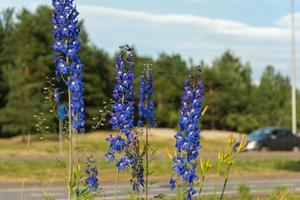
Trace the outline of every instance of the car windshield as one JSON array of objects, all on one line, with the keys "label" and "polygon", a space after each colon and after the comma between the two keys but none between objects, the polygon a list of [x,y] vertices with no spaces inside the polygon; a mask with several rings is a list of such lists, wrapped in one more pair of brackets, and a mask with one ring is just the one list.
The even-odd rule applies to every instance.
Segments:
[{"label": "car windshield", "polygon": [[264,139],[266,136],[272,132],[272,129],[270,128],[265,128],[261,129],[258,129],[254,131],[248,135],[248,139],[249,141],[258,140]]}]

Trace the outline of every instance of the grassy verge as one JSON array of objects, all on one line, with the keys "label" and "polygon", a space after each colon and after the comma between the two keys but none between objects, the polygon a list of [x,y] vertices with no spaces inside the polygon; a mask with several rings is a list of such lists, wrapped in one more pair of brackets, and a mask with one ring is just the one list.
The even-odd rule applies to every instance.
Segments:
[{"label": "grassy verge", "polygon": [[[65,168],[55,160],[11,160],[9,161],[4,161],[0,162],[0,180],[20,180],[24,179],[29,180],[64,180],[67,174]],[[247,159],[240,159],[242,160],[237,160],[236,165],[233,167],[232,176],[237,175],[250,175],[252,174],[257,176],[267,174],[281,174],[295,172],[300,172],[300,162],[293,160],[262,159],[257,160]],[[154,171],[153,177],[160,179],[167,179],[171,176],[171,172],[172,162],[168,159],[159,159],[154,161],[150,165],[150,169]],[[100,170],[100,175],[101,179],[107,181],[114,180],[114,176],[115,170],[113,164],[107,162],[107,160],[99,159],[97,163]],[[213,174],[215,171],[214,167],[210,173]],[[121,177],[125,178],[126,176],[124,173]]]},{"label": "grassy verge", "polygon": [[[47,181],[52,180],[65,180],[67,174],[65,168],[57,161],[58,157],[63,162],[67,152],[67,146],[65,143],[65,155],[58,156],[57,141],[52,141],[48,139],[41,140],[36,137],[32,140],[29,146],[25,144],[20,143],[20,137],[9,139],[0,139],[0,180],[43,180]],[[262,157],[263,158],[246,158],[242,157],[236,161],[236,163],[233,168],[232,175],[247,175],[282,174],[287,173],[300,172],[300,160],[287,158],[285,159]],[[114,180],[115,168],[112,163],[108,163],[104,156],[107,146],[105,139],[111,132],[100,132],[102,133],[83,135],[79,136],[80,156],[83,160],[87,153],[92,154],[97,158],[97,163],[100,170],[100,176],[102,180]],[[165,147],[168,146],[173,153],[174,140],[172,138],[168,139],[164,139],[157,137],[153,137],[151,142],[152,148],[156,149],[156,160],[150,163],[151,170],[155,172],[153,177],[157,179],[168,179],[171,175],[172,162],[165,152]],[[216,152],[223,151],[226,149],[226,141],[214,140],[203,140],[201,154],[216,156]],[[216,171],[213,167],[211,174]],[[122,174],[121,179],[127,176]]]}]

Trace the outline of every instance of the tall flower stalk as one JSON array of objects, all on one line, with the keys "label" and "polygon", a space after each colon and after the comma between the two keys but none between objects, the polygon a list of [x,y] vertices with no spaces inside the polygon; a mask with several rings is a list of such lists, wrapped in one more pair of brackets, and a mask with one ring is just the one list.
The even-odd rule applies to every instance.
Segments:
[{"label": "tall flower stalk", "polygon": [[139,115],[138,126],[144,126],[145,128],[145,199],[147,200],[148,198],[149,186],[149,182],[148,178],[149,176],[149,153],[148,151],[150,146],[149,135],[149,128],[155,126],[154,105],[152,97],[153,95],[153,72],[152,65],[148,63],[144,65],[144,69],[143,69],[140,81],[139,94],[138,113]]},{"label": "tall flower stalk", "polygon": [[139,118],[140,116],[138,123],[139,126],[146,125],[153,127],[155,126],[154,105],[153,98],[152,100],[153,92],[153,72],[152,65],[148,63],[144,65],[144,69],[143,69],[140,81],[139,94],[139,101],[138,105],[139,113]]},{"label": "tall flower stalk", "polygon": [[[110,135],[106,140],[109,142],[109,148],[105,155],[109,158],[110,161],[115,161],[117,170],[116,183],[116,191],[117,189],[117,185],[118,175],[120,171],[123,171],[128,168],[134,168],[137,164],[137,157],[135,153],[135,149],[133,132],[134,124],[134,91],[133,82],[135,78],[132,70],[135,65],[133,58],[133,48],[129,47],[128,45],[120,46],[120,53],[116,59],[116,71],[115,69],[116,82],[115,87],[113,91],[113,98],[114,102],[112,106],[112,110],[111,114],[110,123],[114,130],[119,130],[119,134],[115,136]],[[134,190],[137,189],[135,182],[133,179],[131,180]],[[115,191],[115,197],[117,192]]]},{"label": "tall flower stalk", "polygon": [[94,156],[88,156],[86,160],[86,167],[85,172],[87,176],[87,179],[86,177],[85,182],[86,186],[87,184],[88,190],[93,192],[97,191],[97,190],[99,186],[98,171],[96,165],[96,160],[92,157]]},{"label": "tall flower stalk", "polygon": [[[198,157],[200,148],[200,130],[199,123],[201,116],[203,96],[204,86],[199,80],[200,74],[200,69],[193,69],[189,77],[184,84],[184,94],[182,100],[181,111],[178,124],[179,129],[175,136],[176,142],[175,146],[176,148],[176,154],[173,158],[174,165],[173,170],[177,173],[177,177],[182,180],[182,184],[181,199],[192,200],[192,195],[196,193],[196,191],[194,188],[195,183],[199,178],[196,174],[196,170]],[[176,184],[176,180],[171,177],[170,184],[171,191],[175,188]]]},{"label": "tall flower stalk", "polygon": [[73,181],[72,179],[74,159],[74,147],[74,139],[73,135],[78,132],[84,132],[84,107],[83,90],[84,92],[82,77],[82,73],[83,65],[79,56],[80,41],[79,41],[78,37],[80,30],[78,19],[78,13],[74,4],[74,0],[52,0],[53,10],[53,18],[52,20],[54,40],[53,47],[56,53],[54,59],[56,69],[55,73],[58,81],[63,81],[67,89],[68,115],[68,129],[69,151],[69,165],[68,170],[69,174],[68,187],[68,199],[72,199],[72,189]]}]

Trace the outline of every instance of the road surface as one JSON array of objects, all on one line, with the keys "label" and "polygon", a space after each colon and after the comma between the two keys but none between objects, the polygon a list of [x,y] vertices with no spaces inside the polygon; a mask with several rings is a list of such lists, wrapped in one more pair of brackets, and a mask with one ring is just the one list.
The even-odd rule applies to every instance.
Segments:
[{"label": "road surface", "polygon": [[[43,199],[43,193],[46,192],[52,197],[58,200],[66,200],[66,190],[64,186],[57,186],[41,188],[39,185],[23,186],[18,185],[16,186],[12,185],[6,186],[3,182],[0,186],[0,200],[39,200]],[[238,181],[229,181],[227,189],[225,194],[232,195],[237,194],[237,190],[240,185],[244,184],[250,187],[252,193],[262,193],[272,189],[277,186],[285,186],[291,189],[291,190],[299,192],[300,190],[300,179],[276,179],[274,180],[270,179],[268,180],[260,180]],[[158,194],[163,193],[169,196],[173,196],[172,195],[167,184],[157,184],[152,186],[150,193],[150,195]],[[113,200],[114,190],[114,185],[101,185],[104,191],[105,197],[100,199]],[[128,185],[123,184],[118,186],[118,199],[127,199],[129,189],[130,189]],[[214,189],[214,184],[210,180],[204,187],[203,194],[211,194]],[[220,192],[221,188],[218,189]]]}]

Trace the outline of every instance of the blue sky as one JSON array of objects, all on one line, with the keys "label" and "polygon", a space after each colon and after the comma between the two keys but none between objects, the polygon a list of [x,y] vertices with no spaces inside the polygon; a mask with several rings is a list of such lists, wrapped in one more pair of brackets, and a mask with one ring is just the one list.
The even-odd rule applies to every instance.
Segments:
[{"label": "blue sky", "polygon": [[[229,49],[245,62],[251,62],[254,82],[258,82],[261,74],[267,64],[271,64],[285,75],[289,75],[290,63],[290,42],[289,21],[290,1],[285,0],[79,0],[75,0],[80,14],[80,19],[84,20],[92,42],[97,46],[114,54],[120,44],[128,43],[135,45],[139,54],[156,57],[160,52],[179,53],[186,59],[193,58],[195,63],[203,60],[209,63],[217,56]],[[32,11],[40,4],[46,4],[50,5],[51,1],[43,0],[0,0],[0,9],[13,6],[19,9],[24,6]],[[297,13],[296,18],[300,21],[300,2],[296,6]],[[300,22],[297,27],[298,47],[300,43]],[[300,86],[300,80],[297,85]]]}]

